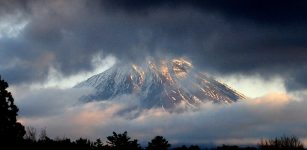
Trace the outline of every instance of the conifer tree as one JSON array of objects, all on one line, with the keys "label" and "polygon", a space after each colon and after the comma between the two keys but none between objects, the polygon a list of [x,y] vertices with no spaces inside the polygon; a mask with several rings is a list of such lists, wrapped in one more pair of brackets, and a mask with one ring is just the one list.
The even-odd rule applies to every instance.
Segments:
[{"label": "conifer tree", "polygon": [[17,106],[14,104],[14,100],[11,93],[7,91],[8,85],[7,81],[2,80],[0,75],[0,143],[2,144],[17,143],[24,139],[23,138],[25,131],[24,127],[21,123],[17,122],[17,118],[16,120],[18,110]]}]

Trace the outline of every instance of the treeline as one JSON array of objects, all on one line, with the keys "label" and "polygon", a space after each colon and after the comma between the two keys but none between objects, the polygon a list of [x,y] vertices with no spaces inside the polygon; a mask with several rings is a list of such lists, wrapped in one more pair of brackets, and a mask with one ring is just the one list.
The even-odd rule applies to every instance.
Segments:
[{"label": "treeline", "polygon": [[92,150],[202,150],[200,149],[207,150],[265,150],[304,150],[303,144],[297,137],[293,136],[285,136],[279,137],[272,139],[266,139],[259,141],[258,145],[253,147],[252,146],[246,147],[241,147],[234,145],[225,145],[219,146],[212,148],[201,147],[197,145],[193,145],[171,146],[167,139],[162,136],[157,136],[147,143],[147,146],[142,147],[137,139],[133,139],[129,137],[127,132],[119,133],[113,132],[113,135],[107,136],[107,141],[103,142],[101,139],[97,139],[94,141],[84,138],[79,138],[75,140],[72,140],[68,138],[60,138],[52,139],[48,137],[46,133],[46,129],[41,130],[40,134],[37,137],[36,129],[32,127],[28,127],[26,131],[27,131],[23,141],[19,146],[24,148],[31,149],[69,149]]}]

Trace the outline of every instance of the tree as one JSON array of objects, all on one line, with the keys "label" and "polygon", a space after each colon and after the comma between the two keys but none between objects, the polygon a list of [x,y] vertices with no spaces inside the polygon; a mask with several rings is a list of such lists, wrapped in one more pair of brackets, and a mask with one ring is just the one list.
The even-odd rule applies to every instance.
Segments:
[{"label": "tree", "polygon": [[259,144],[259,148],[262,150],[304,150],[304,147],[302,143],[297,137],[293,136],[284,136],[280,137],[276,137],[275,139],[271,139],[261,140],[261,142]]},{"label": "tree", "polygon": [[200,150],[199,146],[195,145],[192,145],[188,148],[187,146],[183,145],[180,147],[176,147],[171,150]]},{"label": "tree", "polygon": [[184,145],[180,146],[182,147],[176,147],[171,150],[188,150],[188,148]]},{"label": "tree", "polygon": [[133,150],[137,150],[141,149],[139,143],[138,145],[138,141],[136,139],[132,140],[129,139],[132,139],[128,136],[127,135],[127,131],[126,131],[122,134],[118,134],[114,132],[113,131],[113,136],[108,136],[107,139],[108,141],[106,142],[110,145],[111,149],[118,150],[128,150],[126,149]]},{"label": "tree", "polygon": [[39,141],[46,141],[44,142],[49,141],[51,140],[47,135],[47,133],[46,128],[42,128],[40,133],[39,136]]},{"label": "tree", "polygon": [[23,125],[21,123],[17,122],[17,118],[16,120],[18,110],[17,106],[14,104],[14,100],[11,93],[6,90],[8,88],[8,84],[6,81],[2,80],[0,75],[0,142],[3,144],[13,143],[17,143],[23,140],[23,136],[25,135],[25,129]]},{"label": "tree", "polygon": [[27,126],[26,128],[26,132],[25,136],[24,136],[26,140],[33,142],[36,142],[37,138],[37,133],[36,128],[35,128],[31,126]]},{"label": "tree", "polygon": [[75,143],[78,149],[87,150],[91,150],[92,146],[92,144],[90,140],[84,138],[80,138],[76,140]]},{"label": "tree", "polygon": [[216,150],[239,150],[240,148],[238,146],[234,145],[222,145],[221,147],[217,147]]},{"label": "tree", "polygon": [[165,138],[161,136],[156,136],[155,138],[150,141],[152,142],[148,142],[148,145],[146,149],[149,150],[166,150],[171,146]]},{"label": "tree", "polygon": [[189,148],[189,150],[200,150],[200,147],[196,145],[191,145]]},{"label": "tree", "polygon": [[96,150],[102,150],[104,145],[103,144],[103,143],[99,137],[93,144],[93,149]]}]

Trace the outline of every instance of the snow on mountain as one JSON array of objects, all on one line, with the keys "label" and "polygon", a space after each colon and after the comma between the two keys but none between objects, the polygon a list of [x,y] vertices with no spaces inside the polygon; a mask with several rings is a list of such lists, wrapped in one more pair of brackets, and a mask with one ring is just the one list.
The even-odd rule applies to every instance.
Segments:
[{"label": "snow on mountain", "polygon": [[171,108],[177,105],[183,104],[188,107],[196,107],[201,103],[210,101],[214,103],[230,103],[238,101],[240,99],[245,99],[245,96],[237,92],[226,85],[219,82],[205,74],[197,71],[190,62],[182,58],[177,59],[157,61],[151,59],[140,65],[132,64],[118,64],[99,74],[93,76],[75,86],[76,88],[85,87],[93,87],[97,90],[93,94],[84,96],[82,100],[89,101],[100,101],[102,100],[107,101],[126,94],[134,94],[138,96],[138,99],[142,107],[147,108],[160,107],[167,108]]}]

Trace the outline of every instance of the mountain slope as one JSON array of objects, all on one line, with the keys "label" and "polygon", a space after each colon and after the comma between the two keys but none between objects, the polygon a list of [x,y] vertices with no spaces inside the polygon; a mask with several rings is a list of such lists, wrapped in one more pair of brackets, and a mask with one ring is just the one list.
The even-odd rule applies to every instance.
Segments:
[{"label": "mountain slope", "polygon": [[215,103],[230,103],[235,102],[240,99],[246,99],[243,95],[238,93],[227,86],[217,81],[205,74],[196,71],[190,62],[182,58],[178,59],[174,59],[167,61],[164,60],[157,62],[153,60],[149,60],[145,63],[141,65],[129,64],[119,64],[112,67],[104,72],[93,76],[75,86],[76,87],[93,87],[97,90],[95,93],[84,97],[83,99],[87,101],[91,101],[110,100],[125,94],[133,94],[137,95],[140,101],[141,107],[148,108],[157,107],[170,108],[180,104],[183,104],[188,107],[195,107],[201,103],[211,101]]}]

